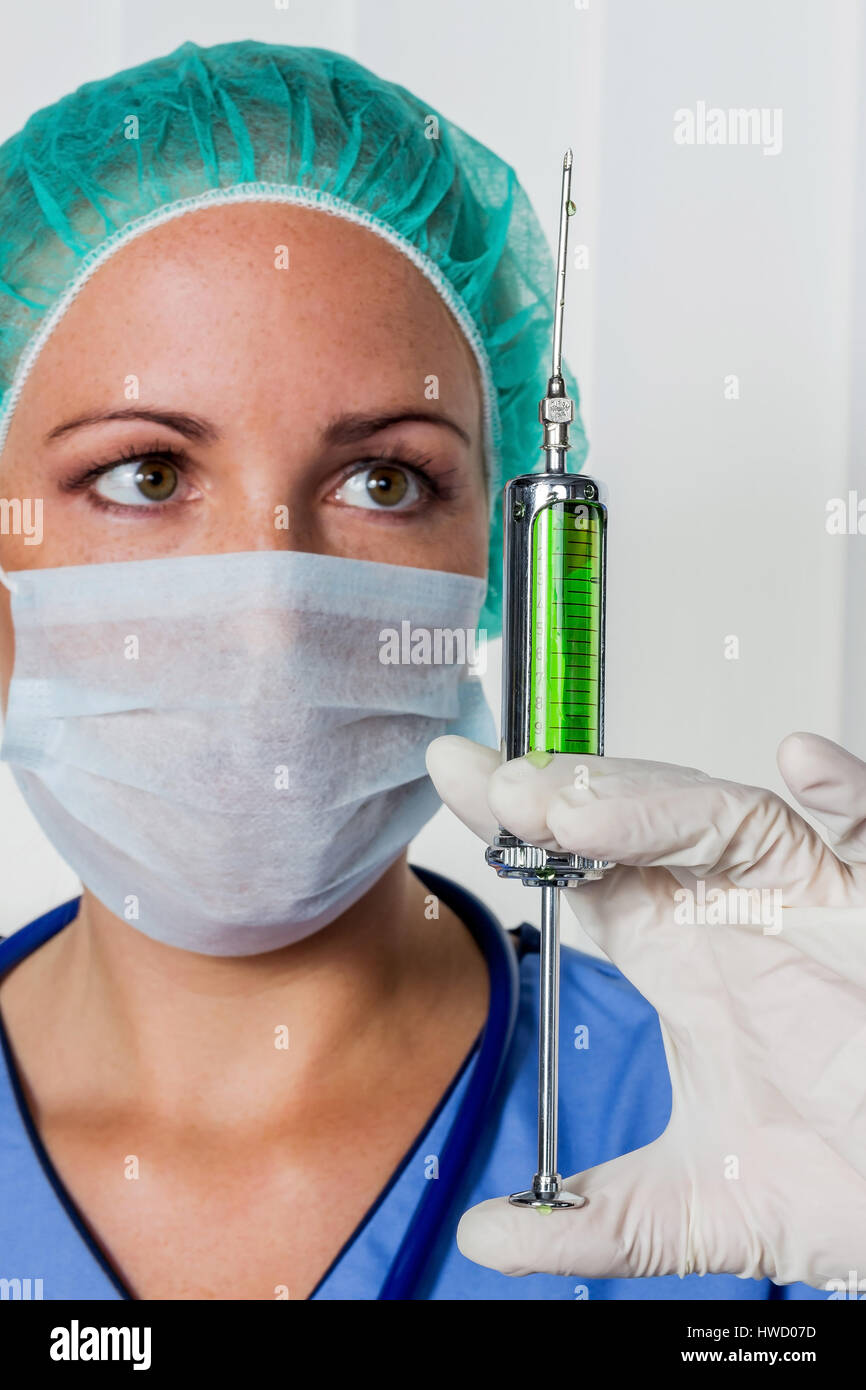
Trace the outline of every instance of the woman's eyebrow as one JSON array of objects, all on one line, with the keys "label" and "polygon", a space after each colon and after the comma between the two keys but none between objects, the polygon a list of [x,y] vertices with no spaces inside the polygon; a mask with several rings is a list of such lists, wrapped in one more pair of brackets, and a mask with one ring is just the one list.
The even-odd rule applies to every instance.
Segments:
[{"label": "woman's eyebrow", "polygon": [[356,443],[395,424],[407,422],[424,422],[447,427],[454,432],[469,446],[472,442],[470,435],[453,419],[443,413],[412,408],[385,412],[344,414],[331,421],[323,432],[324,441],[331,445]]},{"label": "woman's eyebrow", "polygon": [[[453,431],[469,446],[472,442],[470,435],[455,420],[440,412],[418,410],[414,408],[382,412],[344,414],[331,421],[324,430],[324,441],[332,445],[356,443],[393,425],[404,422],[423,422],[443,426]],[[190,439],[206,443],[215,443],[221,436],[220,431],[209,421],[185,412],[137,407],[130,407],[81,416],[56,426],[45,435],[46,443],[57,439],[76,429],[103,422],[144,420],[166,426]]]},{"label": "woman's eyebrow", "polygon": [[220,437],[220,431],[211,423],[199,417],[184,412],[138,407],[131,407],[81,416],[54,427],[45,436],[46,443],[58,438],[73,430],[102,422],[144,420],[166,426],[190,439],[208,443],[216,442]]}]

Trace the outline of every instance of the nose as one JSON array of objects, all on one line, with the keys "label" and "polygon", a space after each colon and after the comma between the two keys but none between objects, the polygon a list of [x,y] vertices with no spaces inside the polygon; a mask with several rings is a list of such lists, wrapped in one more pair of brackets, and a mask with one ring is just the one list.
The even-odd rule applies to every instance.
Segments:
[{"label": "nose", "polygon": [[221,483],[208,489],[211,505],[204,509],[204,526],[198,537],[198,544],[203,553],[224,553],[267,550],[276,550],[316,552],[321,549],[313,500],[315,489],[302,460],[294,460],[290,453],[275,445],[264,449],[246,448],[242,461],[233,460],[233,466],[223,474]]}]

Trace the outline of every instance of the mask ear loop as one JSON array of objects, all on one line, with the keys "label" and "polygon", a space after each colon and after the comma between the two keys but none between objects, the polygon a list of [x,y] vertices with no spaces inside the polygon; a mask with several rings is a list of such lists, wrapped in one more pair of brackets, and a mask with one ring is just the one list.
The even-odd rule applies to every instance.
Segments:
[{"label": "mask ear loop", "polygon": [[18,585],[7,573],[0,564],[0,582],[8,589],[11,594],[15,594],[18,589]]},{"label": "mask ear loop", "polygon": [[[3,410],[0,414],[0,462],[5,449],[5,445],[14,406],[14,402],[11,410],[8,404],[4,404]],[[5,570],[0,563],[0,583],[13,595],[18,591],[19,585]]]},{"label": "mask ear loop", "polygon": [[[14,596],[18,589],[18,584],[9,577],[0,564],[0,583]],[[5,728],[5,714],[0,709],[0,736],[2,736],[3,729]]]}]

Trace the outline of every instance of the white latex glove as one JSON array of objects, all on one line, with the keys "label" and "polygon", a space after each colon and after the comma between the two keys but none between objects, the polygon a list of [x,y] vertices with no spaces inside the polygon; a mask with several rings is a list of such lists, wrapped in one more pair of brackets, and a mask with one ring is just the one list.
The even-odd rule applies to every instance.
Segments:
[{"label": "white latex glove", "polygon": [[[672,1114],[665,1132],[651,1144],[565,1180],[564,1187],[588,1199],[578,1210],[551,1214],[509,1205],[504,1197],[484,1202],[464,1214],[458,1230],[458,1246],[469,1259],[509,1274],[537,1272],[593,1278],[724,1273],[820,1287],[866,1268],[866,764],[819,735],[790,734],[779,747],[778,765],[796,799],[827,826],[833,849],[780,797],[763,789],[717,780],[693,769],[628,759],[557,755],[543,768],[524,758],[500,766],[498,754],[457,737],[438,738],[428,750],[428,767],[443,801],[488,843],[500,823],[527,842],[617,862],[605,878],[564,894],[586,931],[657,1010],[672,1084]],[[684,924],[684,888],[697,892],[703,879],[707,914],[723,901],[728,925]],[[764,919],[731,890],[764,890]],[[588,770],[588,787],[575,786],[575,769]],[[773,889],[783,910],[773,919]]]}]

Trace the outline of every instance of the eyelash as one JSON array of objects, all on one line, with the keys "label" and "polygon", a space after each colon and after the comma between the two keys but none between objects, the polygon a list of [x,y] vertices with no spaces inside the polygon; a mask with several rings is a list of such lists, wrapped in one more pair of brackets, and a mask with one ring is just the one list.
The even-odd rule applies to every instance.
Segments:
[{"label": "eyelash", "polygon": [[[189,474],[190,461],[185,451],[160,442],[144,448],[128,447],[117,452],[109,461],[91,465],[81,473],[60,483],[62,491],[87,494],[90,504],[104,511],[128,515],[134,510],[152,514],[180,504],[169,499],[140,509],[102,497],[90,487],[94,480],[126,462],[134,460],[171,462],[181,476]],[[372,456],[356,460],[343,473],[337,486],[341,485],[355,473],[383,464],[401,467],[418,478],[427,491],[439,501],[450,501],[459,489],[446,481],[457,469],[451,469],[437,476],[431,472],[432,459],[419,451],[408,449],[384,448]]]},{"label": "eyelash", "polygon": [[[184,451],[161,442],[143,448],[129,447],[119,450],[107,461],[92,465],[77,475],[62,481],[60,486],[63,491],[74,493],[86,493],[89,504],[105,512],[128,515],[135,509],[130,505],[115,502],[96,493],[91,486],[94,480],[124,463],[136,460],[147,461],[169,461],[183,477],[189,470],[189,461]],[[161,512],[166,508],[176,504],[169,499],[162,503],[155,503],[151,506],[139,510],[150,513]]]},{"label": "eyelash", "polygon": [[399,449],[386,447],[374,455],[356,460],[342,473],[338,487],[354,474],[383,464],[399,467],[414,475],[436,500],[444,502],[451,501],[459,491],[459,487],[447,480],[458,471],[455,467],[435,475],[432,471],[432,459],[421,452],[408,448]]}]

